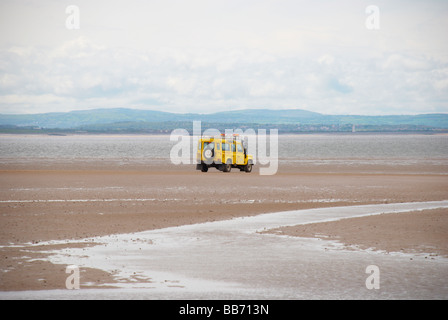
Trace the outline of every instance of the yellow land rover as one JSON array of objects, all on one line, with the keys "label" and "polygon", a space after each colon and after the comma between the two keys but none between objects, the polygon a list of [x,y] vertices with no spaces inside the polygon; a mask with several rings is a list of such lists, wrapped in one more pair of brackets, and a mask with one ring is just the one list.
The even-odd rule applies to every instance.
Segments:
[{"label": "yellow land rover", "polygon": [[243,142],[237,134],[235,134],[230,137],[223,134],[219,137],[203,137],[199,139],[197,153],[197,164],[196,169],[206,173],[210,167],[214,167],[223,172],[230,172],[232,168],[237,168],[248,173],[252,171],[253,161],[253,156],[247,153],[247,147],[244,146]]}]

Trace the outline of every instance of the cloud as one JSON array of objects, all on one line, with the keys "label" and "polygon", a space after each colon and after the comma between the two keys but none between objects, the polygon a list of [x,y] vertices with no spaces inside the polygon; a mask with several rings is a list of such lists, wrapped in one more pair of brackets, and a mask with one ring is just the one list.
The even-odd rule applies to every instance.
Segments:
[{"label": "cloud", "polygon": [[350,85],[346,84],[342,81],[342,80],[332,77],[328,80],[328,86],[329,88],[338,92],[346,94],[352,92],[353,90],[353,89]]},{"label": "cloud", "polygon": [[[217,53],[213,50],[204,50],[199,54],[184,52],[181,56],[176,52],[138,51],[125,48],[109,48],[96,44],[88,38],[78,38],[48,50],[16,47],[10,50],[0,52],[2,67],[0,105],[4,111],[32,112],[37,111],[55,111],[60,104],[60,111],[113,106],[157,109],[163,106],[163,110],[190,112],[211,112],[233,108],[308,108],[314,111],[329,113],[345,112],[370,114],[394,109],[399,110],[403,104],[411,111],[418,110],[417,104],[440,101],[439,108],[443,108],[446,100],[447,64],[435,63],[430,59],[392,54],[373,60],[364,59],[350,60],[325,54],[316,59],[303,60],[299,57],[280,57],[249,49]],[[379,104],[373,109],[374,102]]]},{"label": "cloud", "polygon": [[[377,2],[382,14],[380,30],[370,31],[365,28],[365,4],[349,0],[341,2],[323,1],[315,4],[299,1],[283,1],[280,6],[275,0],[214,2],[194,0],[188,2],[169,0],[162,2],[142,2],[131,0],[131,4],[118,1],[78,2],[81,16],[80,29],[68,31],[65,27],[65,4],[43,1],[39,6],[20,1],[6,1],[1,4],[2,26],[0,48],[0,113],[63,111],[104,107],[130,107],[182,112],[213,112],[239,108],[302,108],[324,113],[378,114],[405,113],[448,112],[448,60],[440,29],[448,23],[440,18],[446,5],[432,1],[433,8],[414,2]],[[438,26],[429,21],[438,21],[442,25]]]},{"label": "cloud", "polygon": [[396,54],[391,54],[387,57],[382,65],[383,69],[390,70],[405,69],[410,71],[419,70],[430,70],[433,66],[432,62],[423,57],[413,56],[409,56],[406,54],[398,54],[394,53]]},{"label": "cloud", "polygon": [[322,55],[318,60],[319,63],[322,64],[329,65],[333,64],[334,60],[334,57],[328,54],[324,54],[326,55]]}]

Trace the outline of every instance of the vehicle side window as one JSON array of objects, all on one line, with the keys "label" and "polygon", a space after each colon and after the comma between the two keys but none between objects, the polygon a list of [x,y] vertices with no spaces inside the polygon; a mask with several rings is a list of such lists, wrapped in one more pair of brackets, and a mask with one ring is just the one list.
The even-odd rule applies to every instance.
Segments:
[{"label": "vehicle side window", "polygon": [[238,152],[243,152],[243,150],[241,144],[238,144],[237,147]]},{"label": "vehicle side window", "polygon": [[219,150],[220,150],[220,143],[217,143],[216,145],[216,149]]},{"label": "vehicle side window", "polygon": [[227,143],[223,143],[222,146],[222,150],[227,151],[231,150],[230,149],[229,144]]},{"label": "vehicle side window", "polygon": [[236,146],[235,148],[235,144],[232,144],[232,151],[235,152]]}]

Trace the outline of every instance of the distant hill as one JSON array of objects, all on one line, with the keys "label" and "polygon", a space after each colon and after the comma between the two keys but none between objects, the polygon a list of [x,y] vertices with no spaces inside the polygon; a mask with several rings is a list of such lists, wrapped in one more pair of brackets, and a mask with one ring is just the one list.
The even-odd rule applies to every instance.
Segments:
[{"label": "distant hill", "polygon": [[151,122],[160,122],[169,121],[176,117],[176,114],[169,113],[165,112],[145,110],[140,110],[119,108],[113,109],[100,109],[77,111],[62,113],[23,114],[18,114],[10,115],[0,114],[0,125],[31,126],[37,126],[43,128],[52,128],[71,129],[87,125],[115,123],[118,122],[136,122],[140,121]]},{"label": "distant hill", "polygon": [[258,123],[262,124],[266,123],[275,124],[308,123],[319,123],[325,116],[319,113],[298,109],[275,110],[263,109],[247,109],[245,110],[240,110],[221,112],[204,115],[196,115],[196,119],[199,116],[199,120],[212,122],[233,123]]},{"label": "distant hill", "polygon": [[381,116],[346,115],[327,115],[309,111],[297,109],[274,110],[264,109],[251,109],[219,112],[211,114],[201,114],[189,113],[181,114],[149,110],[141,110],[121,108],[113,109],[99,109],[58,113],[53,113],[14,115],[0,114],[0,127],[8,128],[24,127],[50,129],[65,129],[96,130],[94,129],[107,130],[115,128],[119,125],[128,130],[139,130],[139,128],[151,128],[155,130],[159,127],[171,128],[179,124],[199,120],[205,123],[234,124],[242,125],[246,124],[271,125],[278,125],[282,127],[295,128],[303,126],[308,127],[315,125],[322,126],[343,127],[355,125],[360,126],[367,126],[379,128],[383,126],[407,126],[411,128],[448,128],[448,114],[395,115]]}]

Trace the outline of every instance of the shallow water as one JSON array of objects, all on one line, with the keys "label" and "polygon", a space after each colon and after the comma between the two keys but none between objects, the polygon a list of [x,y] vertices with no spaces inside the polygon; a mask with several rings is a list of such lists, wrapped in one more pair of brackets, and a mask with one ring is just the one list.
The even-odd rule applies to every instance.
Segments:
[{"label": "shallow water", "polygon": [[[81,268],[88,267],[97,268],[117,273],[117,277],[123,279],[120,289],[58,290],[27,292],[0,292],[0,299],[18,298],[31,299],[130,299],[134,298],[143,299],[446,299],[448,295],[448,259],[439,256],[429,259],[421,254],[386,253],[368,250],[348,250],[338,243],[333,241],[264,234],[256,232],[283,226],[394,212],[402,212],[435,208],[448,208],[448,201],[373,205],[313,209],[283,212],[141,232],[137,233],[107,236],[87,239],[99,245],[80,249],[65,249],[51,252],[50,261],[54,263],[77,265]],[[366,289],[366,268],[370,265],[375,265],[380,269],[379,289]],[[67,241],[51,241],[46,244],[67,243]]]}]

